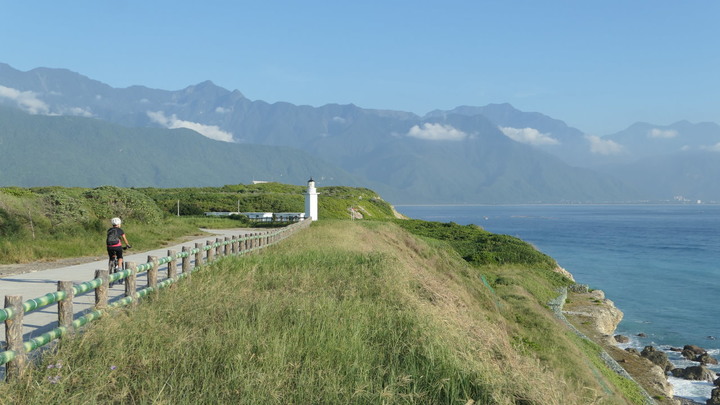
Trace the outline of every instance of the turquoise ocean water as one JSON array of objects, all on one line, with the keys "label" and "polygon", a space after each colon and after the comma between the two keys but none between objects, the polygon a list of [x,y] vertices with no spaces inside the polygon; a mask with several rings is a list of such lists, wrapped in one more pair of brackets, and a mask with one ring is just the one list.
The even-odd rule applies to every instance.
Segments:
[{"label": "turquoise ocean water", "polygon": [[[511,235],[525,240],[552,257],[575,276],[576,281],[604,291],[608,299],[624,312],[624,317],[616,332],[632,338],[631,345],[640,348],[651,345],[667,350],[689,344],[701,346],[717,358],[720,353],[720,260],[720,205],[528,205],[506,206],[395,206],[401,213],[416,219],[463,224],[476,224],[491,232]],[[676,395],[704,401],[709,395],[712,384],[691,383],[671,378]],[[676,366],[686,367],[693,364],[681,361],[675,353],[668,352]]]}]

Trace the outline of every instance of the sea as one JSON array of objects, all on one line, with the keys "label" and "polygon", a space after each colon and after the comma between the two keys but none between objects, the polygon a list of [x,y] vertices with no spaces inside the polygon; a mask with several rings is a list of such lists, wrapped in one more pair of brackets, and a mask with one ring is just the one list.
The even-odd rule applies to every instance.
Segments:
[{"label": "sea", "polygon": [[[454,222],[461,225],[476,224],[491,232],[518,237],[554,258],[560,266],[571,272],[577,282],[601,290],[625,314],[615,333],[631,338],[631,342],[621,347],[643,348],[651,345],[666,351],[672,362],[680,368],[699,364],[684,360],[671,349],[690,344],[705,348],[713,357],[720,359],[720,205],[700,204],[638,205],[579,205],[447,205],[439,206],[405,205],[395,206],[398,211],[411,218],[442,222]],[[704,404],[714,386],[707,382],[695,382],[669,377],[677,397],[684,397]],[[713,371],[720,372],[720,367],[712,366]]]}]

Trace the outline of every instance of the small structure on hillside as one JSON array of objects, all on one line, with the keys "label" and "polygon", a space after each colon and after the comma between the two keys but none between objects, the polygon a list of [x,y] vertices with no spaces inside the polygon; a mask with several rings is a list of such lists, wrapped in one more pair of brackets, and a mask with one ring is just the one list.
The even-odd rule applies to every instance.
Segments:
[{"label": "small structure on hillside", "polygon": [[314,180],[311,178],[308,182],[308,186],[307,191],[305,195],[305,218],[315,221],[318,220],[318,194],[316,189]]},{"label": "small structure on hillside", "polygon": [[307,219],[314,221],[318,220],[318,194],[316,189],[314,180],[311,178],[308,182],[307,192],[305,194],[305,212],[285,212],[281,213],[265,212],[205,212],[205,216],[223,216],[242,215],[246,216],[249,220],[257,222],[295,222]]}]

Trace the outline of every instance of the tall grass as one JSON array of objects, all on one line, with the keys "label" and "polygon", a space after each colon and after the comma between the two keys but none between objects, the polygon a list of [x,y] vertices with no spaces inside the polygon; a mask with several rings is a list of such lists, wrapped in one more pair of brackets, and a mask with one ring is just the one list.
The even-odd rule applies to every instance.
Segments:
[{"label": "tall grass", "polygon": [[47,354],[26,379],[0,387],[0,403],[111,403],[206,404],[226,403],[265,404],[287,403],[302,404],[346,403],[361,404],[557,404],[624,403],[614,393],[600,394],[599,382],[549,366],[531,352],[523,353],[512,339],[514,323],[506,321],[508,306],[483,284],[475,270],[441,244],[425,243],[387,223],[324,222],[257,255],[225,259],[198,272],[172,290],[147,301],[134,310],[118,310],[74,338],[63,341],[56,352]]}]

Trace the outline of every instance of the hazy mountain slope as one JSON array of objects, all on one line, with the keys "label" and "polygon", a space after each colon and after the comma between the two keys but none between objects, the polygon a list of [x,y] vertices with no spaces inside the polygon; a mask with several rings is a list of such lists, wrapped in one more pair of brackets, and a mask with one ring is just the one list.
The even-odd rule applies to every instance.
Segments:
[{"label": "hazy mountain slope", "polygon": [[591,142],[586,134],[575,128],[570,127],[564,122],[537,112],[525,112],[518,110],[508,103],[502,104],[490,104],[482,107],[460,106],[448,111],[436,110],[427,114],[426,117],[441,117],[451,114],[459,114],[469,116],[480,115],[485,117],[498,127],[503,128],[510,134],[513,129],[518,133],[515,140],[552,154],[572,166],[585,167],[592,167],[605,162],[605,156],[593,152]]},{"label": "hazy mountain slope", "polygon": [[[89,116],[127,126],[163,128],[191,128],[210,138],[252,144],[287,146],[299,149],[367,180],[363,185],[377,190],[393,202],[551,202],[574,201],[624,201],[636,198],[632,190],[611,177],[572,167],[545,152],[586,163],[590,161],[588,141],[579,131],[568,127],[561,121],[536,113],[524,113],[507,104],[460,108],[455,112],[442,112],[422,118],[412,113],[363,109],[353,105],[299,106],[281,102],[272,104],[247,99],[238,91],[228,91],[208,81],[176,91],[154,90],[139,86],[116,89],[67,70],[42,68],[21,72],[0,63],[0,85],[13,89],[0,96],[0,102],[21,107],[38,114],[76,115]],[[503,134],[498,127],[507,127],[525,131],[526,139],[514,140]],[[555,144],[528,145],[527,140],[557,139]],[[169,152],[178,146],[167,145]]]},{"label": "hazy mountain slope", "polygon": [[245,183],[255,180],[271,180],[303,185],[311,175],[322,185],[340,184],[353,185],[367,184],[341,170],[303,152],[288,148],[228,143],[211,140],[187,129],[172,130],[141,128],[130,129],[93,119],[31,115],[12,109],[0,108],[0,185],[31,186],[55,185],[91,187],[108,184],[126,187],[171,187],[204,186]]},{"label": "hazy mountain slope", "polygon": [[718,151],[720,143],[720,125],[713,123],[700,123],[694,124],[687,121],[682,121],[666,126],[655,125],[648,123],[637,123],[622,131],[605,137],[606,139],[611,140],[622,146],[624,152],[617,158],[624,163],[635,161],[650,157],[659,157],[685,151]]},{"label": "hazy mountain slope", "polygon": [[720,201],[720,191],[716,180],[720,178],[720,153],[712,151],[686,151],[662,156],[650,157],[631,163],[607,169],[611,173],[623,177],[626,183],[630,184],[649,198],[657,200],[672,200],[677,196],[694,202],[698,200],[707,202],[714,201]]},{"label": "hazy mountain slope", "polygon": [[435,140],[398,136],[369,153],[375,156],[373,160],[367,159],[367,165],[357,167],[357,172],[369,178],[378,179],[383,178],[400,189],[402,195],[393,196],[393,201],[404,202],[420,201],[458,203],[489,203],[621,201],[625,198],[637,197],[634,191],[608,176],[600,175],[585,169],[571,168],[557,158],[511,140],[503,135],[483,117],[451,115],[444,117],[442,123],[461,130],[467,128],[482,129],[461,140]]}]

